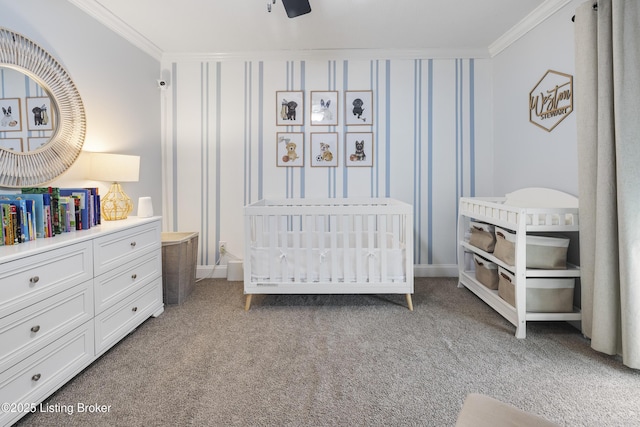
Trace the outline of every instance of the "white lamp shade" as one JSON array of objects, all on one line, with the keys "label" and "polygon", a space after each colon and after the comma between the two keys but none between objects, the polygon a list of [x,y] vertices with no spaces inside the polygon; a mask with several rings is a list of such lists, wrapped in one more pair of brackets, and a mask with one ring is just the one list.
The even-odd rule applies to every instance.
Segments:
[{"label": "white lamp shade", "polygon": [[101,153],[93,152],[90,156],[88,179],[99,181],[116,182],[137,182],[139,178],[140,157],[138,156],[107,153]]}]

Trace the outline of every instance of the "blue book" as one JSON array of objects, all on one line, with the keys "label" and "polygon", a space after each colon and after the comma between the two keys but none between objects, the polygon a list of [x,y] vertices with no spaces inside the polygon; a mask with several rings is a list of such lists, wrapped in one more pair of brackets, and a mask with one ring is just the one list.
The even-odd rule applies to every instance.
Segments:
[{"label": "blue book", "polygon": [[27,200],[26,209],[27,218],[25,219],[28,232],[26,236],[27,241],[45,237],[44,232],[44,207],[43,205],[44,199],[42,194],[0,194],[0,199],[5,200]]},{"label": "blue book", "polygon": [[37,236],[36,234],[35,219],[36,214],[35,213],[35,205],[34,200],[25,199],[26,205],[26,221],[27,237],[27,241],[36,240]]},{"label": "blue book", "polygon": [[20,194],[19,197],[28,200],[33,200],[34,204],[33,211],[34,213],[33,222],[35,226],[35,234],[37,238],[41,238],[48,237],[46,234],[46,225],[45,227],[46,217],[44,204],[45,194]]},{"label": "blue book", "polygon": [[53,220],[53,216],[51,202],[51,194],[47,193],[42,193],[43,197],[44,222],[45,224],[45,237],[54,237]]},{"label": "blue book", "polygon": [[64,196],[77,197],[80,201],[80,213],[81,229],[89,229],[91,226],[90,222],[89,207],[89,203],[90,191],[86,189],[82,188],[60,188],[60,196]]},{"label": "blue book", "polygon": [[59,222],[59,214],[58,199],[60,195],[59,193],[60,189],[57,187],[26,187],[21,189],[23,194],[45,194],[45,201],[48,200],[50,218],[51,220],[51,236],[61,233]]},{"label": "blue book", "polygon": [[90,192],[91,208],[91,222],[92,226],[99,225],[100,223],[100,215],[99,211],[100,207],[99,202],[99,191],[97,187],[87,188]]},{"label": "blue book", "polygon": [[15,214],[13,227],[15,240],[15,243],[23,243],[29,240],[28,228],[29,230],[27,219],[28,217],[26,200],[11,200],[5,194],[0,197],[0,203],[15,206]]},{"label": "blue book", "polygon": [[8,200],[0,200],[0,208],[2,211],[2,222],[5,241],[5,245],[11,245],[19,243],[19,228],[17,216],[17,207]]}]

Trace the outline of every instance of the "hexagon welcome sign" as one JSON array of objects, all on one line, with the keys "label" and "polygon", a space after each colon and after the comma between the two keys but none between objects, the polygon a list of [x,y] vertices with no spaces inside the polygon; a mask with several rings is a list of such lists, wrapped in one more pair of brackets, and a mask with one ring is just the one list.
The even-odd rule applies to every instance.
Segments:
[{"label": "hexagon welcome sign", "polygon": [[548,70],[532,90],[529,95],[530,122],[550,132],[573,111],[573,76],[553,70]]}]

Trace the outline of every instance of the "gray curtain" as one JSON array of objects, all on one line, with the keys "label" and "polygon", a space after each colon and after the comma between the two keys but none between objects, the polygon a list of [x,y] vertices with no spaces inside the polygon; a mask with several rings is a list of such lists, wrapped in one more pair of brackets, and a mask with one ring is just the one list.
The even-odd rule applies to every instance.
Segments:
[{"label": "gray curtain", "polygon": [[597,0],[597,7],[592,0],[577,7],[575,18],[576,67],[575,76],[575,106],[578,133],[581,268],[583,331],[591,340],[591,345],[595,350],[612,355],[621,355],[625,365],[640,370],[640,0]]}]

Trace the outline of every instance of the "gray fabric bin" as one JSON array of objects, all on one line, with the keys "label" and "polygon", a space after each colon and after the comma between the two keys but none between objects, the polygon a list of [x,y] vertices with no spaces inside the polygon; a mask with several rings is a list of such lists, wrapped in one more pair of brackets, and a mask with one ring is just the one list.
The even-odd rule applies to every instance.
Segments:
[{"label": "gray fabric bin", "polygon": [[478,281],[483,285],[488,288],[492,290],[497,290],[499,282],[498,269],[497,264],[491,262],[481,257],[474,255],[475,271],[475,276]]},{"label": "gray fabric bin", "polygon": [[471,222],[469,244],[479,248],[489,253],[493,253],[496,242],[495,227],[489,224],[478,222]]},{"label": "gray fabric bin", "polygon": [[[551,312],[564,313],[569,313],[573,311],[573,299],[575,283],[575,278],[526,278],[526,312],[533,312],[547,313]],[[501,267],[499,267],[499,280],[498,293],[501,298],[511,305],[515,307],[515,280],[513,275]]]},{"label": "gray fabric bin", "polygon": [[163,296],[165,304],[182,304],[191,293],[195,287],[197,255],[198,247],[198,232],[161,232],[162,250],[162,265],[163,287]]},{"label": "gray fabric bin", "polygon": [[[538,269],[567,269],[567,253],[570,239],[565,236],[557,234],[550,236],[538,234],[526,234],[526,267]],[[510,266],[515,266],[515,255],[516,233],[496,227],[495,229],[496,241],[493,255]]]}]

